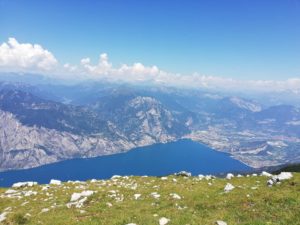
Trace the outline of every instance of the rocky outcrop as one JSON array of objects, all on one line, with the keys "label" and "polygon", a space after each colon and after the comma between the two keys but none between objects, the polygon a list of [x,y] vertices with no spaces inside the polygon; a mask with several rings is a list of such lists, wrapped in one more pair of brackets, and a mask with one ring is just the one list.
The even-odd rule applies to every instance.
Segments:
[{"label": "rocky outcrop", "polygon": [[[96,135],[79,135],[68,132],[40,127],[23,125],[12,113],[0,111],[0,170],[21,169],[34,167],[67,159],[79,157],[92,157],[116,153],[126,151],[135,147],[153,144],[157,141],[153,139],[146,134],[141,134],[139,141],[133,142],[121,135],[113,138],[102,134]],[[158,140],[163,142],[171,140],[175,138],[167,135]]]}]

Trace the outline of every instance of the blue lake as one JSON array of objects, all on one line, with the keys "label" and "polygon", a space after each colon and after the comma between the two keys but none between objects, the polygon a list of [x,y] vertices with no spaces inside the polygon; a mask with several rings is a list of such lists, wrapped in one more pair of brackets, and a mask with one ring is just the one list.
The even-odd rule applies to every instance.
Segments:
[{"label": "blue lake", "polygon": [[150,146],[138,148],[125,153],[86,159],[73,159],[47,165],[31,169],[4,172],[0,173],[0,187],[11,186],[14,182],[25,181],[36,181],[40,183],[47,183],[52,179],[58,179],[63,181],[72,180],[105,179],[109,178],[113,175],[138,175],[161,176],[171,174],[183,170],[191,172],[193,175],[206,174],[220,175],[229,172],[244,172],[251,171],[252,168],[234,159],[228,154],[216,151],[202,144],[188,140],[182,140],[165,144],[157,144]]}]

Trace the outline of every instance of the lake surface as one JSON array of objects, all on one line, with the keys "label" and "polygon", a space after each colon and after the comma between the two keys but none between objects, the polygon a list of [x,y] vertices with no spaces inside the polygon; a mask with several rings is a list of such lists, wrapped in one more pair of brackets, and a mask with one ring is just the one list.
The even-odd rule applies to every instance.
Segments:
[{"label": "lake surface", "polygon": [[183,170],[191,172],[193,175],[204,174],[209,174],[216,175],[229,172],[242,172],[251,171],[252,168],[232,158],[228,154],[216,151],[202,144],[188,140],[182,140],[165,144],[157,144],[150,146],[138,148],[125,153],[86,159],[74,159],[51,164],[31,169],[4,172],[0,173],[0,186],[11,186],[13,183],[21,181],[36,181],[39,183],[49,183],[50,179],[58,179],[63,181],[72,180],[105,179],[109,178],[113,175],[138,175],[161,176],[171,174]]}]

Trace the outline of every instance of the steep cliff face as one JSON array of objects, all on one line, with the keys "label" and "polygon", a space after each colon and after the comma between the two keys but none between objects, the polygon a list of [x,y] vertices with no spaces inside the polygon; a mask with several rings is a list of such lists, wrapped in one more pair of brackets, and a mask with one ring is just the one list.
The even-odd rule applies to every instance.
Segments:
[{"label": "steep cliff face", "polygon": [[1,153],[0,158],[0,167],[2,170],[7,169],[17,169],[34,167],[36,166],[76,157],[91,157],[101,155],[114,153],[130,149],[135,146],[127,141],[121,139],[112,141],[100,135],[98,136],[81,136],[68,132],[55,130],[42,127],[22,125],[13,114],[4,111],[0,111],[0,149]]},{"label": "steep cliff face", "polygon": [[[137,147],[174,140],[180,136],[171,128],[178,126],[179,122],[174,118],[171,112],[166,109],[155,99],[139,97],[132,99],[124,106],[113,112],[109,113],[104,117],[99,113],[89,111],[81,107],[76,107],[40,100],[32,100],[33,96],[20,92],[16,92],[1,96],[1,107],[12,112],[0,110],[0,170],[29,168],[66,159],[81,157],[92,157],[121,152]],[[22,96],[19,101],[16,100],[16,96]],[[78,126],[79,122],[84,125]],[[105,118],[105,120],[98,118]]]}]

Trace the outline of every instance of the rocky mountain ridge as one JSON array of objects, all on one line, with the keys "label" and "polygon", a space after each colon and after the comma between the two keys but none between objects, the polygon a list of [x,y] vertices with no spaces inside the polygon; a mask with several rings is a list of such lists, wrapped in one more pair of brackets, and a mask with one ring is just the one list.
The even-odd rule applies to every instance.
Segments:
[{"label": "rocky mountain ridge", "polygon": [[204,143],[217,150],[230,153],[235,158],[253,167],[274,166],[294,162],[299,162],[300,130],[300,111],[297,107],[290,105],[281,105],[265,107],[254,101],[233,96],[227,96],[211,93],[154,87],[138,87],[110,85],[86,85],[70,87],[60,86],[33,86],[17,83],[0,83],[0,144],[0,170],[28,168],[63,160],[80,157],[91,157],[127,151],[136,147],[177,140],[183,138],[187,138]]}]

